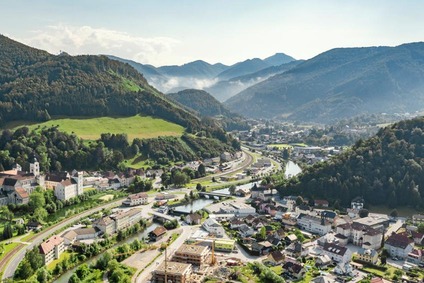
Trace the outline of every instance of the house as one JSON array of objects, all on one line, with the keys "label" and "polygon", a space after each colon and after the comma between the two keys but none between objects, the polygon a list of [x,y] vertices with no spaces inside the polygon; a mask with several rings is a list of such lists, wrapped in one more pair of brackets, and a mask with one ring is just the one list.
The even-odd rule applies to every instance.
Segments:
[{"label": "house", "polygon": [[233,229],[238,229],[240,226],[245,225],[243,221],[242,220],[238,218],[235,218],[231,220],[230,223],[230,228]]},{"label": "house", "polygon": [[230,203],[230,204],[235,210],[235,214],[238,216],[242,217],[257,213],[256,212],[256,209],[253,207],[247,204],[241,203]]},{"label": "house", "polygon": [[316,199],[318,200],[314,200],[314,206],[317,207],[322,207],[327,208],[329,206],[329,202],[326,200]]},{"label": "house", "polygon": [[215,235],[217,237],[222,237],[225,233],[224,229],[215,219],[209,218],[203,223],[202,227],[211,234]]},{"label": "house", "polygon": [[223,152],[220,156],[221,161],[224,162],[228,162],[232,160],[233,160],[233,155],[231,153],[227,152]]},{"label": "house", "polygon": [[264,260],[264,264],[265,263],[275,266],[281,264],[284,260],[285,256],[284,255],[281,251],[276,250],[268,254],[268,257]]},{"label": "house", "polygon": [[350,261],[352,254],[350,250],[348,248],[340,246],[336,244],[332,243],[326,243],[323,248],[323,254],[329,256],[333,261],[345,263]]},{"label": "house", "polygon": [[295,241],[286,247],[284,252],[289,256],[294,257],[305,256],[305,250],[302,246],[302,245],[299,241]]},{"label": "house", "polygon": [[301,205],[296,206],[295,210],[296,214],[309,214],[311,211],[311,207],[309,207],[309,206],[305,204],[301,204]]},{"label": "house", "polygon": [[253,242],[252,245],[252,251],[256,252],[261,255],[265,255],[269,253],[272,250],[273,246],[270,242],[266,241],[262,241],[264,242]]},{"label": "house", "polygon": [[83,194],[82,177],[83,176],[80,176],[81,180],[81,184],[80,184],[76,181],[73,179],[68,179],[58,183],[54,189],[54,195],[60,200],[68,200]]},{"label": "house", "polygon": [[416,214],[412,216],[412,220],[413,224],[417,224],[424,223],[424,214]]},{"label": "house", "polygon": [[321,218],[301,213],[297,219],[297,223],[300,228],[309,232],[321,235],[323,235],[327,233],[331,230],[331,224],[323,218]]},{"label": "house", "polygon": [[[188,283],[192,272],[192,265],[190,264],[175,262],[171,261],[169,262],[162,262],[152,273],[152,282],[165,283],[165,273],[169,282]],[[165,271],[166,268],[166,273]]]},{"label": "house", "polygon": [[408,236],[404,234],[397,234],[393,233],[385,242],[383,247],[387,250],[391,257],[396,257],[404,259],[407,258],[408,254],[412,251],[414,247],[413,240],[408,238]]},{"label": "house", "polygon": [[27,224],[27,229],[30,230],[38,231],[39,230],[43,227],[42,226],[38,221],[29,221]]},{"label": "house", "polygon": [[372,249],[366,249],[362,248],[357,251],[357,255],[356,259],[360,261],[365,262],[372,264],[377,264],[378,258],[378,253],[376,250]]},{"label": "house", "polygon": [[23,188],[21,187],[17,187],[19,188],[15,188],[15,191],[9,195],[9,199],[13,197],[13,201],[10,203],[17,204],[28,204],[29,202],[29,195],[27,191]]},{"label": "house", "polygon": [[290,234],[286,236],[285,236],[284,240],[286,245],[288,245],[298,240],[296,235],[294,234]]},{"label": "house", "polygon": [[156,241],[161,239],[166,233],[167,230],[162,226],[159,226],[154,229],[154,230],[149,233],[149,237],[152,241]]},{"label": "house", "polygon": [[128,197],[123,203],[123,205],[130,206],[134,206],[146,204],[148,203],[148,194],[143,192],[144,193],[133,194],[128,196]]},{"label": "house", "polygon": [[250,214],[251,215],[249,215],[244,219],[246,223],[251,225],[256,218],[256,217]]},{"label": "house", "polygon": [[339,262],[336,266],[333,271],[335,274],[347,276],[353,276],[353,269],[352,265],[348,262]]},{"label": "house", "polygon": [[283,266],[283,269],[293,277],[297,279],[300,279],[304,277],[306,272],[306,271],[300,263],[295,263],[291,261],[287,261]]},{"label": "house", "polygon": [[252,228],[245,224],[243,224],[238,228],[238,232],[239,234],[242,238],[249,237],[255,234],[254,230]]},{"label": "house", "polygon": [[202,217],[200,214],[196,213],[190,213],[192,214],[188,214],[185,218],[185,222],[190,225],[199,225],[201,221]]},{"label": "house", "polygon": [[112,234],[116,231],[115,229],[116,225],[115,224],[115,220],[114,220],[108,216],[107,216],[100,219],[95,223],[95,227],[96,227],[102,232],[106,235],[110,235]]},{"label": "house", "polygon": [[46,241],[41,244],[39,248],[41,254],[43,258],[43,261],[44,265],[48,265],[51,262],[56,259],[58,259],[65,249],[64,243],[64,239],[62,237],[54,235]]},{"label": "house", "polygon": [[332,259],[326,254],[323,255],[319,256],[318,256],[315,261],[317,266],[322,267],[324,267],[332,263]]},{"label": "house", "polygon": [[260,230],[261,228],[265,226],[263,222],[260,218],[256,218],[252,223],[252,228],[256,230]]},{"label": "house", "polygon": [[172,261],[190,264],[199,266],[205,263],[210,251],[209,246],[182,244],[175,252]]},{"label": "house", "polygon": [[315,278],[314,277],[311,281],[311,283],[333,283],[334,281],[334,279],[326,275],[322,276],[319,276]]},{"label": "house", "polygon": [[418,249],[413,249],[408,255],[406,259],[407,262],[410,262],[418,265],[424,263],[424,250]]},{"label": "house", "polygon": [[417,232],[413,231],[410,232],[412,239],[413,239],[415,244],[419,245],[423,245],[424,243],[424,234],[422,233]]},{"label": "house", "polygon": [[364,199],[361,197],[358,197],[354,198],[351,202],[351,208],[354,209],[360,210],[363,209],[364,205]]}]

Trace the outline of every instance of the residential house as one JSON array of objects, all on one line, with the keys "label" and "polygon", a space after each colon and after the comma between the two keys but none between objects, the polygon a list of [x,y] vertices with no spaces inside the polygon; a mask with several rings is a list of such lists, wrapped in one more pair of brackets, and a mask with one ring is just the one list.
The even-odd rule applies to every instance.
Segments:
[{"label": "residential house", "polygon": [[153,241],[157,241],[161,239],[165,235],[167,230],[162,226],[159,226],[154,229],[154,230],[149,233],[149,238]]},{"label": "residential house", "polygon": [[[165,273],[169,282],[188,283],[192,272],[192,265],[190,264],[176,262],[170,261],[172,262],[162,262],[152,273],[152,282],[159,283],[165,283]],[[165,270],[166,267],[166,272]]]},{"label": "residential house", "polygon": [[11,202],[11,203],[16,204],[28,204],[29,202],[29,195],[27,191],[23,188],[20,187],[16,188],[14,192],[9,194],[9,199],[13,200]]},{"label": "residential house", "polygon": [[256,241],[252,243],[252,251],[256,252],[260,255],[266,255],[270,252],[272,251],[273,245],[269,242],[267,241],[257,242]]},{"label": "residential house", "polygon": [[327,200],[317,199],[318,200],[314,200],[314,206],[317,207],[322,207],[327,208],[329,206],[329,202]]},{"label": "residential house", "polygon": [[328,265],[332,263],[332,259],[326,254],[320,256],[318,256],[315,261],[317,266],[322,267],[320,268],[325,267]]},{"label": "residential house", "polygon": [[416,214],[412,216],[412,220],[413,224],[417,224],[424,223],[424,214]]},{"label": "residential house", "polygon": [[383,247],[387,250],[391,257],[396,257],[404,259],[407,258],[408,254],[413,251],[414,245],[413,240],[408,238],[408,236],[404,234],[397,234],[393,233],[385,242]]},{"label": "residential house", "polygon": [[283,266],[283,269],[287,272],[293,277],[297,279],[300,279],[304,277],[306,273],[306,271],[302,265],[303,264],[297,263],[295,263],[291,261],[287,261]]},{"label": "residential house", "polygon": [[336,244],[332,243],[326,243],[323,248],[323,253],[324,255],[328,255],[333,261],[345,263],[350,261],[352,254],[350,250],[348,248],[340,246]]},{"label": "residential house", "polygon": [[351,208],[354,209],[360,210],[363,209],[364,205],[364,199],[361,197],[358,197],[354,198],[351,202]]},{"label": "residential house", "polygon": [[268,257],[264,260],[264,264],[265,263],[275,266],[281,264],[284,260],[285,256],[284,255],[281,251],[276,250],[268,254]]},{"label": "residential house", "polygon": [[64,240],[64,244],[68,246],[71,245],[73,245],[77,239],[77,233],[73,230],[72,230],[65,232],[62,236],[62,237]]},{"label": "residential house", "polygon": [[313,210],[309,206],[305,204],[301,204],[301,205],[296,206],[295,210],[296,214],[310,214],[311,210]]},{"label": "residential house", "polygon": [[235,218],[230,221],[230,228],[234,230],[234,229],[238,229],[240,226],[245,225],[247,225],[239,218]]},{"label": "residential house", "polygon": [[210,251],[209,246],[182,244],[175,252],[172,261],[191,264],[199,266],[205,263]]},{"label": "residential house", "polygon": [[199,225],[201,222],[202,216],[200,214],[196,213],[190,213],[192,214],[188,214],[185,218],[185,222],[190,225]]},{"label": "residential house", "polygon": [[415,232],[417,231],[412,231],[410,232],[412,239],[413,239],[415,244],[420,245],[424,245],[424,235],[423,233]]},{"label": "residential house", "polygon": [[249,237],[255,234],[255,232],[252,228],[245,224],[243,224],[238,228],[238,232],[239,234],[242,238]]},{"label": "residential house", "polygon": [[38,231],[39,230],[43,227],[42,226],[38,221],[29,221],[26,226],[27,226],[27,229],[30,230]]},{"label": "residential house", "polygon": [[308,215],[301,213],[297,219],[297,223],[300,228],[309,232],[321,235],[323,235],[327,233],[331,230],[331,224],[323,218],[316,217],[314,216]]},{"label": "residential house", "polygon": [[290,235],[286,235],[284,239],[284,241],[287,246],[294,242],[298,240],[297,236],[294,234],[288,234]]},{"label": "residential house", "polygon": [[203,223],[202,227],[211,234],[215,235],[217,237],[222,237],[225,233],[224,228],[214,219],[209,218]]},{"label": "residential house", "polygon": [[406,259],[407,262],[410,262],[417,265],[422,264],[424,263],[424,250],[420,249],[413,249],[408,255]]},{"label": "residential house", "polygon": [[367,249],[361,248],[357,251],[357,255],[356,259],[360,261],[366,262],[372,264],[377,264],[378,260],[378,253],[376,250],[372,249]]},{"label": "residential house", "polygon": [[51,262],[56,259],[58,259],[65,249],[64,243],[64,239],[62,237],[54,235],[46,241],[41,244],[39,248],[41,254],[43,258],[43,261],[44,265],[48,265]]},{"label": "residential house", "polygon": [[251,206],[247,204],[241,203],[230,203],[230,204],[235,210],[235,215],[242,217],[257,213],[256,212],[256,209]]},{"label": "residential house", "polygon": [[143,192],[141,193],[133,194],[128,196],[128,198],[122,203],[127,206],[132,206],[143,205],[148,203],[148,194]]}]

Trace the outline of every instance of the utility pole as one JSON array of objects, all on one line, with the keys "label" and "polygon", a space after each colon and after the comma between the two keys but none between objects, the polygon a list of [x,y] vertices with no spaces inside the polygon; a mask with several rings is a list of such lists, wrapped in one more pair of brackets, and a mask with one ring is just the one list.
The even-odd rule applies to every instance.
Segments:
[{"label": "utility pole", "polygon": [[165,276],[164,280],[164,283],[167,283],[167,244],[165,247],[165,263],[164,268],[165,268],[164,272],[165,270],[164,274]]}]

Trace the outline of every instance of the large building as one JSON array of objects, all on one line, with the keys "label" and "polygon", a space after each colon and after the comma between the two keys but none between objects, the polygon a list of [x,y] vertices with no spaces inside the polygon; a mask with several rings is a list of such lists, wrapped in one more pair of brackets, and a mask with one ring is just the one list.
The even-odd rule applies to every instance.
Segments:
[{"label": "large building", "polygon": [[118,231],[129,227],[141,220],[142,216],[141,210],[139,209],[133,208],[133,209],[125,211],[121,211],[115,214],[110,216],[111,218],[115,220],[115,230]]},{"label": "large building", "polygon": [[323,254],[328,256],[331,259],[336,262],[339,262],[346,263],[350,261],[352,254],[350,250],[348,248],[340,246],[336,244],[330,243],[325,243],[323,249]]},{"label": "large building", "polygon": [[83,172],[77,172],[76,170],[72,176],[66,175],[67,178],[59,182],[55,181],[60,179],[60,177],[54,181],[51,178],[49,186],[53,187],[55,196],[60,200],[68,200],[83,194]]},{"label": "large building", "polygon": [[381,246],[383,234],[380,229],[375,229],[369,226],[356,222],[352,223],[347,223],[339,225],[336,229],[337,235],[342,235],[348,238],[348,242],[352,243],[357,246],[359,246],[365,249],[379,249]]},{"label": "large building", "polygon": [[189,282],[190,275],[192,274],[192,265],[184,263],[176,262],[167,262],[165,267],[165,262],[162,262],[153,273],[152,282],[155,283],[165,283],[165,271],[166,273],[168,283],[169,281],[175,283],[185,283]]},{"label": "large building", "polygon": [[412,251],[414,247],[414,243],[412,239],[409,239],[407,235],[403,234],[397,234],[393,233],[386,241],[383,247],[387,250],[391,257],[396,257],[404,259],[407,258],[408,254]]},{"label": "large building", "polygon": [[110,235],[116,232],[115,227],[116,227],[115,220],[112,219],[108,216],[107,216],[100,219],[95,223],[95,227],[96,227],[106,235]]},{"label": "large building", "polygon": [[148,203],[148,194],[146,193],[140,193],[136,194],[133,194],[128,196],[128,197],[123,203],[124,205],[129,206],[134,206],[146,204]]},{"label": "large building", "polygon": [[306,231],[317,234],[322,235],[326,234],[327,233],[331,230],[331,223],[323,218],[313,216],[301,213],[297,219],[297,223],[300,228]]},{"label": "large building", "polygon": [[64,243],[64,239],[62,237],[58,236],[53,236],[41,244],[39,248],[41,254],[43,258],[44,264],[47,265],[54,260],[59,258],[62,253],[65,249]]},{"label": "large building", "polygon": [[210,250],[208,246],[200,245],[195,245],[183,244],[178,248],[173,257],[173,261],[182,263],[186,263],[195,265],[199,266],[205,263],[206,260],[209,254]]}]

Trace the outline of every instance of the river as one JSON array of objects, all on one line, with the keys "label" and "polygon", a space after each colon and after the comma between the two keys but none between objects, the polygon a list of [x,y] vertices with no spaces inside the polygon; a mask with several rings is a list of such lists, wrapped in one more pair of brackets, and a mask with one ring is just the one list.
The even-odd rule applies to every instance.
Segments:
[{"label": "river", "polygon": [[295,176],[301,173],[302,171],[302,170],[297,164],[292,161],[288,161],[287,165],[285,167],[285,176],[286,178],[290,178]]},{"label": "river", "polygon": [[[123,241],[118,243],[111,248],[111,249],[115,248],[120,245],[127,243],[129,243],[128,244],[132,242],[136,239],[142,240],[146,238],[147,238],[148,234],[156,228],[160,224],[153,223],[143,231],[137,234],[130,237]],[[62,275],[57,279],[53,282],[58,283],[67,283],[72,275],[75,271],[80,265],[77,266],[69,270]],[[104,254],[104,252],[102,252],[102,253],[92,258],[91,258],[84,263],[88,264],[91,264]]]}]

